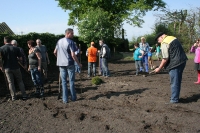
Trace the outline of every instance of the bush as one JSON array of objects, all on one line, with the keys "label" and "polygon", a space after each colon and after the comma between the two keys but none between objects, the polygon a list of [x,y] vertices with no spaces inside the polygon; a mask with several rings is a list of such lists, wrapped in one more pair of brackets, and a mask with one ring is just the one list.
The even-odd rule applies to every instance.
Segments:
[{"label": "bush", "polygon": [[92,80],[92,84],[98,85],[102,83],[102,79],[97,76],[95,77],[93,77]]}]

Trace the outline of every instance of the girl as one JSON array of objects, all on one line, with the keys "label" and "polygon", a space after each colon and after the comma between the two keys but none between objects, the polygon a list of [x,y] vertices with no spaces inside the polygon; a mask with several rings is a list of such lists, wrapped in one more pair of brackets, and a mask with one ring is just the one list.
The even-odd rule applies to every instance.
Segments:
[{"label": "girl", "polygon": [[197,82],[193,82],[196,84],[200,84],[200,42],[198,42],[197,45],[197,47],[195,51],[195,58],[194,59],[195,67],[194,67],[196,71],[197,69],[198,74],[198,78]]}]

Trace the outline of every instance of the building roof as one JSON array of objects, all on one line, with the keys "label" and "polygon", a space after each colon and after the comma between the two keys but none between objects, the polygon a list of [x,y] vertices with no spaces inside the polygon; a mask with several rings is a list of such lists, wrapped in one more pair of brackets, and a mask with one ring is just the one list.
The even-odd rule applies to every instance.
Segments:
[{"label": "building roof", "polygon": [[3,23],[0,23],[0,34],[2,34],[6,33],[10,35],[16,35],[14,33],[5,22],[1,22]]}]

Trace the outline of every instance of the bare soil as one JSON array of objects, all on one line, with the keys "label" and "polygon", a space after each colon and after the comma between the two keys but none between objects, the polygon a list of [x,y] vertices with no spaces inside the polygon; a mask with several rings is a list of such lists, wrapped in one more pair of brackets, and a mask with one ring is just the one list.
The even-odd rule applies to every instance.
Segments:
[{"label": "bare soil", "polygon": [[[25,73],[24,81],[29,99],[23,102],[20,98],[21,92],[17,92],[19,99],[15,101],[9,101],[9,94],[7,90],[3,73],[0,71],[0,132],[4,133],[8,132],[25,133],[79,133],[111,133],[109,132],[118,133],[175,133],[179,132],[183,133],[196,133],[200,132],[200,85],[195,85],[194,83],[197,79],[197,74],[193,69],[193,60],[188,60],[183,75],[182,86],[180,98],[180,103],[176,104],[168,104],[170,99],[170,89],[169,76],[167,72],[163,71],[157,74],[148,75],[146,78],[141,75],[135,77],[135,67],[133,61],[117,60],[108,64],[111,72],[111,77],[108,78],[100,77],[103,81],[103,83],[99,85],[92,85],[91,79],[87,78],[87,66],[86,64],[81,75],[76,74],[76,83],[75,83],[78,99],[77,101],[66,104],[63,104],[61,99],[58,100],[58,68],[55,66],[49,66],[48,83],[45,84],[45,99],[43,100],[34,96],[34,88],[29,74]],[[154,61],[155,65],[159,65],[159,61]]]}]

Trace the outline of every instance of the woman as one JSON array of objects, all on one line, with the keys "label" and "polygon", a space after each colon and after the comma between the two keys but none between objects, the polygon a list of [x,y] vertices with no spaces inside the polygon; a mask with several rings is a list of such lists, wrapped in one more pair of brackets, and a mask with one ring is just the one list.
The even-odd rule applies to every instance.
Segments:
[{"label": "woman", "polygon": [[29,48],[29,53],[28,57],[29,61],[29,65],[28,69],[31,73],[32,80],[34,84],[34,85],[36,88],[36,93],[35,93],[37,97],[41,96],[42,98],[44,95],[44,89],[42,80],[40,70],[41,72],[41,57],[42,59],[40,51],[36,46],[36,44],[33,40],[29,40],[27,43]]}]

